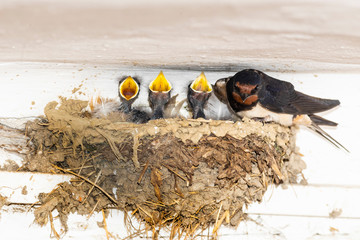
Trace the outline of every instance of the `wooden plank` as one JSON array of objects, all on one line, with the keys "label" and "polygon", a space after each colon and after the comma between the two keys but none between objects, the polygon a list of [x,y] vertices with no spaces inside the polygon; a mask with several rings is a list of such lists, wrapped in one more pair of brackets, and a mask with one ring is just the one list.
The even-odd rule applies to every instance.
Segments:
[{"label": "wooden plank", "polygon": [[[288,215],[262,215],[250,214],[248,218],[252,220],[242,222],[236,229],[224,227],[219,230],[219,239],[223,240],[240,239],[250,240],[265,239],[273,240],[276,239],[336,239],[347,240],[359,239],[360,233],[360,223],[359,219],[334,218],[290,216]],[[3,209],[0,221],[0,229],[2,236],[11,239],[23,239],[24,236],[35,236],[40,239],[50,239],[51,230],[49,222],[46,226],[41,227],[33,223],[34,217],[33,213],[34,209],[23,208],[21,209],[17,206],[8,206]],[[70,214],[68,220],[69,231],[64,235],[63,228],[60,224],[55,211],[54,213],[54,225],[57,232],[61,234],[62,239],[106,239],[105,230],[97,224],[103,220],[102,214],[95,212],[91,217],[74,214]],[[106,220],[108,229],[111,234],[118,239],[128,236],[123,221],[124,215],[121,211],[111,210]],[[159,235],[160,239],[168,239],[170,233],[166,231],[161,231]],[[206,239],[207,232],[203,232],[202,237]],[[138,224],[134,220],[133,225],[137,228]],[[142,235],[142,239],[147,235]]]},{"label": "wooden plank", "polygon": [[52,191],[56,186],[58,184],[65,181],[69,181],[72,177],[71,175],[57,174],[31,173],[33,172],[12,172],[0,171],[0,193],[3,197],[7,197],[7,201],[11,203],[24,204],[32,204],[37,202],[39,198],[37,198],[40,193],[48,193]]},{"label": "wooden plank", "polygon": [[[219,2],[215,0],[199,1],[184,1],[170,2],[162,0],[151,2],[145,0],[129,1],[104,0],[97,4],[92,1],[80,1],[64,0],[60,2],[51,2],[40,0],[1,0],[0,27],[2,36],[0,40],[1,61],[32,61],[85,62],[101,62],[115,64],[162,66],[182,66],[196,68],[200,66],[209,66],[225,68],[252,67],[281,71],[285,69],[289,71],[314,69],[333,70],[358,69],[360,51],[358,46],[359,36],[359,5],[357,0],[331,1],[318,0],[308,1],[299,0],[287,1],[282,0],[264,1],[245,0],[241,1],[228,0]],[[33,27],[25,28],[23,22]]]},{"label": "wooden plank", "polygon": [[308,185],[304,186],[300,185],[290,185],[287,190],[280,187],[270,189],[265,193],[263,202],[259,204],[254,204],[249,206],[246,212],[250,214],[284,215],[306,217],[322,217],[326,218],[338,213],[340,218],[359,219],[360,221],[360,207],[358,203],[360,195],[360,187],[338,187],[318,185]]},{"label": "wooden plank", "polygon": [[342,218],[336,219],[326,218],[293,216],[285,215],[254,215],[250,214],[249,217],[254,220],[242,222],[236,230],[225,228],[220,230],[220,240],[227,240],[240,238],[247,240],[267,239],[271,240],[278,239],[327,239],[350,240],[359,238],[360,234],[360,223],[359,219],[346,219]]},{"label": "wooden plank", "polygon": [[29,154],[29,149],[27,145],[29,138],[25,136],[23,132],[22,132],[17,129],[11,128],[4,125],[0,124],[0,167],[5,167],[5,165],[14,164],[21,166],[25,157],[28,152]]}]

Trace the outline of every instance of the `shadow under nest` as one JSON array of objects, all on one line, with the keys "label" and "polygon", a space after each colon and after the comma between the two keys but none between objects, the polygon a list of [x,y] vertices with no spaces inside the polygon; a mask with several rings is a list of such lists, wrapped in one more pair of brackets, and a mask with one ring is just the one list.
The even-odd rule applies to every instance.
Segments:
[{"label": "shadow under nest", "polygon": [[123,210],[128,217],[134,216],[154,233],[152,237],[156,238],[156,233],[162,226],[170,230],[170,238],[185,236],[194,237],[198,231],[214,226],[214,234],[221,225],[237,226],[245,217],[243,207],[255,202],[260,202],[269,184],[296,182],[298,175],[306,167],[296,152],[295,139],[296,129],[273,124],[265,124],[246,119],[241,122],[206,120],[163,119],[151,121],[145,124],[134,124],[126,122],[123,115],[117,111],[102,118],[94,118],[82,113],[88,102],[76,100],[63,100],[60,106],[55,102],[49,103],[45,109],[45,119],[27,123],[27,134],[32,140],[30,144],[32,150],[25,168],[29,171],[60,173],[70,173],[76,176],[70,183],[66,182],[61,184],[50,193],[44,193],[39,196],[41,205],[35,212],[36,222],[43,225],[48,222],[49,217],[54,209],[58,210],[60,221],[67,231],[66,219],[69,213],[90,214],[95,211],[114,208]]}]

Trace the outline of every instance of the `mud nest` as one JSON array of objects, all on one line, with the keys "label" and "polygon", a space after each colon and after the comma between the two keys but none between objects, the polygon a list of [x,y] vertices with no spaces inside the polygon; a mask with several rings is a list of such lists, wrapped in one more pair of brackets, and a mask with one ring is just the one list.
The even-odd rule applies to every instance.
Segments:
[{"label": "mud nest", "polygon": [[244,217],[243,207],[255,202],[260,202],[269,184],[296,182],[298,175],[305,166],[296,152],[295,141],[295,129],[273,124],[265,124],[246,119],[240,122],[205,120],[166,119],[150,121],[146,124],[135,124],[126,122],[126,116],[118,112],[110,113],[106,117],[96,118],[82,112],[88,102],[76,100],[65,100],[60,104],[52,102],[47,105],[44,118],[27,124],[27,135],[32,139],[30,145],[32,150],[25,168],[29,171],[61,173],[69,173],[74,175],[72,181],[60,184],[53,192],[41,194],[39,198],[42,205],[35,212],[37,222],[44,225],[55,208],[59,213],[60,219],[66,230],[66,220],[69,213],[90,214],[95,211],[112,208],[120,209],[141,221],[150,229],[155,230],[165,226],[170,230],[170,238],[184,233],[190,236],[198,230],[214,226],[214,233],[222,225],[237,226]]}]

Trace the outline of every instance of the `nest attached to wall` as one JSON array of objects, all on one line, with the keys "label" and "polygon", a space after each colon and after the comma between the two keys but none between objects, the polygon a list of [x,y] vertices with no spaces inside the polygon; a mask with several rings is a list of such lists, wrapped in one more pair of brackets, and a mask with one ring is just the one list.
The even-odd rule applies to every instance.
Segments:
[{"label": "nest attached to wall", "polygon": [[95,118],[82,113],[88,102],[64,99],[59,107],[57,102],[50,102],[45,109],[45,119],[27,123],[27,135],[32,139],[31,146],[33,150],[25,167],[29,171],[61,173],[67,172],[76,176],[70,183],[62,183],[53,192],[40,195],[41,206],[35,211],[36,222],[43,224],[52,219],[51,211],[57,209],[62,225],[67,229],[66,220],[69,213],[90,214],[95,211],[114,208],[123,210],[129,219],[134,216],[154,232],[154,239],[158,230],[163,227],[170,229],[170,238],[177,236],[193,236],[199,230],[214,226],[214,235],[221,225],[237,226],[244,218],[243,207],[255,202],[260,202],[269,184],[296,182],[298,175],[306,167],[296,152],[295,139],[296,128],[283,127],[277,124],[265,124],[246,119],[240,122],[208,120],[163,119],[151,121],[145,124],[135,124],[126,122],[126,116],[117,111],[101,118]]}]

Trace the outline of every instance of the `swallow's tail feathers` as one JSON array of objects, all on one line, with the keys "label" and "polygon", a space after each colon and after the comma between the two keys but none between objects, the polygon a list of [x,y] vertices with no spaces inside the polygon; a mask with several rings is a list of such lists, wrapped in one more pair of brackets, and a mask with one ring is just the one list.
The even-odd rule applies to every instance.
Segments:
[{"label": "swallow's tail feathers", "polygon": [[311,114],[313,115],[307,115],[310,117],[311,121],[317,125],[333,126],[337,126],[338,125],[337,123],[326,119],[316,115]]},{"label": "swallow's tail feathers", "polygon": [[[314,122],[311,122],[313,123],[309,126],[308,127],[313,130],[319,134],[331,143],[338,148],[343,149],[347,152],[349,153],[350,151],[340,143],[332,137],[322,129]],[[331,122],[330,120],[329,122]]]},{"label": "swallow's tail feathers", "polygon": [[292,96],[291,105],[289,106],[295,107],[296,111],[299,112],[299,111],[303,114],[311,114],[320,112],[328,110],[340,105],[340,101],[335,99],[326,99],[310,96],[300,92],[296,91],[293,92],[296,93]]}]

